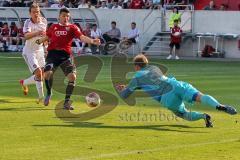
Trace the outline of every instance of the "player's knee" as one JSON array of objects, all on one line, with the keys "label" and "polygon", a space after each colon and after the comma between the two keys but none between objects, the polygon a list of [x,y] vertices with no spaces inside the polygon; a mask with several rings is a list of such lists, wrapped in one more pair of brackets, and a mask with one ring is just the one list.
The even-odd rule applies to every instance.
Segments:
[{"label": "player's knee", "polygon": [[45,72],[44,73],[44,78],[47,80],[49,80],[52,74],[52,71],[47,71]]},{"label": "player's knee", "polygon": [[41,69],[39,68],[37,68],[34,73],[35,77],[35,80],[40,81],[42,81],[43,77],[43,74]]},{"label": "player's knee", "polygon": [[194,94],[193,101],[200,102],[201,102],[201,99],[203,95],[200,91],[199,94],[198,92],[195,96]]},{"label": "player's knee", "polygon": [[69,73],[68,75],[68,79],[70,82],[74,82],[76,79],[76,74],[74,73]]}]

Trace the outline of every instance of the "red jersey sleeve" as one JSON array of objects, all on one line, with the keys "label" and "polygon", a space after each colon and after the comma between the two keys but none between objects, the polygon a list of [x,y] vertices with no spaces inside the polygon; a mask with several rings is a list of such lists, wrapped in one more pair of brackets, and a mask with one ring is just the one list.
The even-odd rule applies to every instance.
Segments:
[{"label": "red jersey sleeve", "polygon": [[172,36],[175,32],[174,28],[171,28],[171,34]]},{"label": "red jersey sleeve", "polygon": [[46,35],[50,38],[52,35],[54,26],[56,25],[52,24],[47,30],[47,31]]},{"label": "red jersey sleeve", "polygon": [[83,35],[80,29],[75,25],[72,26],[73,32],[73,38],[80,38],[81,35]]},{"label": "red jersey sleeve", "polygon": [[144,1],[141,1],[141,10],[145,5]]}]

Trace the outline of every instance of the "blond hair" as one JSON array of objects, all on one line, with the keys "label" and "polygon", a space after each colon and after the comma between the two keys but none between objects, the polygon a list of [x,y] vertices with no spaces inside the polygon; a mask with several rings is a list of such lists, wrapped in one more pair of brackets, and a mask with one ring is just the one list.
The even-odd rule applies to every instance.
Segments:
[{"label": "blond hair", "polygon": [[146,56],[142,54],[137,54],[139,55],[135,56],[133,60],[135,66],[136,65],[137,65],[142,68],[146,66],[148,64],[148,60]]},{"label": "blond hair", "polygon": [[29,12],[31,12],[31,9],[34,8],[40,8],[39,4],[37,3],[32,3],[30,7],[29,8]]}]

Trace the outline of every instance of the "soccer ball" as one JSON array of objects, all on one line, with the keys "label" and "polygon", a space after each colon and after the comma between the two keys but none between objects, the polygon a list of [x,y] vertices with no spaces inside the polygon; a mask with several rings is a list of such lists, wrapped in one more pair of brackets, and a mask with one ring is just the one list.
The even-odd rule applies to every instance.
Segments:
[{"label": "soccer ball", "polygon": [[97,93],[93,92],[90,93],[85,97],[87,105],[90,107],[95,107],[99,106],[101,101],[100,97]]}]

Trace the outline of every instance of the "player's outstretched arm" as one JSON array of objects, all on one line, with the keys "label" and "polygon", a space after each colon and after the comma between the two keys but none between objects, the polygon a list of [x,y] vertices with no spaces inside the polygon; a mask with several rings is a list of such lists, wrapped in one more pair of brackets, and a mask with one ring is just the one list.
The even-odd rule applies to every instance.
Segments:
[{"label": "player's outstretched arm", "polygon": [[124,99],[128,98],[135,90],[131,89],[128,85],[127,87],[123,87],[125,88],[123,89],[119,92],[120,97]]},{"label": "player's outstretched arm", "polygon": [[48,36],[45,36],[39,39],[37,39],[35,43],[39,45],[47,41],[48,41]]},{"label": "player's outstretched arm", "polygon": [[42,36],[46,35],[46,32],[44,31],[37,31],[33,32],[28,32],[24,34],[24,38],[27,40],[37,36]]},{"label": "player's outstretched arm", "polygon": [[83,35],[81,35],[80,38],[81,41],[87,43],[88,43],[96,45],[100,45],[101,44],[100,39],[93,39]]},{"label": "player's outstretched arm", "polygon": [[116,85],[115,87],[118,92],[122,92],[126,87],[126,85],[120,84]]},{"label": "player's outstretched arm", "polygon": [[121,97],[122,98],[126,99],[128,97],[133,93],[133,91],[129,89],[130,88],[125,85],[119,84],[120,85],[116,85],[115,87]]},{"label": "player's outstretched arm", "polygon": [[136,89],[140,89],[139,85],[138,87],[137,79],[135,78],[133,78],[127,86],[120,84],[121,85],[116,85],[116,89],[119,93],[119,95],[122,96],[120,97],[125,99],[128,98]]}]

